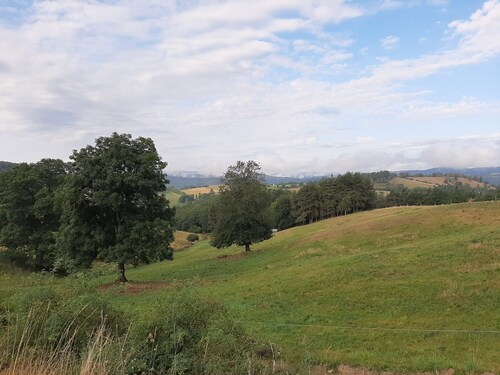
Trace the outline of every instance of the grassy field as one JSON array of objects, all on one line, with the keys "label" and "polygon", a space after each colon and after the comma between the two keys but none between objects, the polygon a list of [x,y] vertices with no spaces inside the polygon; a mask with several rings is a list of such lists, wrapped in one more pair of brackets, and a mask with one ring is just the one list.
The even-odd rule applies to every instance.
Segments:
[{"label": "grassy field", "polygon": [[403,185],[403,186],[411,189],[414,188],[431,188],[438,185],[432,183],[415,180],[408,178],[396,177],[392,179],[391,178],[390,184],[395,186],[399,185]]},{"label": "grassy field", "polygon": [[[129,269],[127,276],[133,282],[127,287],[106,289],[103,293],[116,305],[133,314],[139,314],[160,299],[168,299],[181,288],[193,288],[224,303],[229,309],[231,315],[241,322],[248,331],[266,342],[271,342],[280,347],[289,362],[305,366],[319,364],[331,367],[343,363],[381,370],[406,371],[421,371],[453,368],[462,373],[500,371],[500,203],[490,202],[442,206],[390,208],[335,218],[277,233],[269,240],[254,246],[251,254],[245,255],[240,247],[217,251],[205,240],[177,253],[173,262],[165,262]],[[44,283],[64,289],[71,281],[38,279],[24,276],[3,274],[0,281],[0,298],[8,298],[15,290],[28,289]],[[115,275],[98,277],[90,284],[95,287],[112,282]]]},{"label": "grassy field", "polygon": [[209,186],[201,187],[185,189],[182,190],[185,194],[190,195],[209,194],[212,190],[214,193],[218,193],[220,188],[220,185],[211,185]]},{"label": "grassy field", "polygon": [[405,178],[401,177],[396,177],[390,180],[390,185],[402,185],[408,188],[431,188],[436,186],[445,185],[453,185],[457,181],[472,188],[483,188],[486,186],[484,183],[473,180],[468,178],[462,177],[458,177],[456,181],[455,180],[453,177],[437,177],[426,176],[422,177],[409,177]]},{"label": "grassy field", "polygon": [[167,190],[167,192],[165,194],[166,199],[169,201],[170,205],[174,207],[179,205],[179,199],[181,195],[181,194],[175,191],[169,190]]}]

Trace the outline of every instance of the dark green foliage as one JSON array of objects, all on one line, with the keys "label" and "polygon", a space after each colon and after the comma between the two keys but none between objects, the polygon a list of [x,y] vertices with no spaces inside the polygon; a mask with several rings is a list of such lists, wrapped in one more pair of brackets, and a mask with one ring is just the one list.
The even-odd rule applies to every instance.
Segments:
[{"label": "dark green foliage", "polygon": [[0,174],[0,244],[6,247],[17,265],[31,268],[37,270],[52,268],[55,257],[55,248],[56,234],[60,225],[61,209],[57,199],[59,188],[63,183],[66,176],[66,164],[60,160],[44,159],[37,163],[29,164],[24,163],[16,165],[12,170]]},{"label": "dark green foliage", "polygon": [[151,313],[143,320],[133,327],[130,336],[131,347],[127,349],[134,354],[128,363],[128,374],[243,374],[247,372],[248,358],[252,356],[252,352],[255,347],[253,340],[249,338],[238,324],[229,317],[225,308],[210,300],[200,297],[189,290],[181,293],[172,300],[159,302]]},{"label": "dark green foliage", "polygon": [[260,172],[260,166],[254,161],[243,162],[238,161],[236,165],[230,166],[222,179],[223,184],[221,188],[217,209],[217,220],[213,232],[212,245],[218,248],[228,247],[234,244],[245,247],[246,251],[250,251],[250,244],[270,238],[272,233],[269,208],[270,202],[269,192],[264,182],[264,174]]},{"label": "dark green foliage", "polygon": [[317,183],[309,183],[300,189],[295,198],[295,222],[298,224],[308,224],[318,220],[321,218],[321,213],[322,193],[320,185]]},{"label": "dark green foliage", "polygon": [[365,177],[359,173],[346,173],[335,178],[335,182],[331,188],[330,194],[335,195],[336,193],[336,205],[334,208],[334,212],[329,212],[332,214],[346,214],[370,209],[374,207],[375,193],[373,185],[370,179]]},{"label": "dark green foliage", "polygon": [[402,186],[398,186],[391,189],[390,193],[379,203],[379,207],[383,207],[407,205],[436,205],[456,203],[461,203],[473,200],[482,201],[495,200],[497,193],[498,189],[486,188],[471,188],[469,185],[458,184],[454,185],[442,185],[431,188],[416,188],[410,189]]},{"label": "dark green foliage", "polygon": [[273,214],[273,227],[279,230],[285,229],[291,227],[295,225],[294,208],[294,197],[292,193],[288,192],[282,195],[278,198],[272,203],[271,210]]},{"label": "dark green foliage", "polygon": [[64,189],[64,207],[63,224],[58,244],[69,259],[74,259],[79,265],[88,265],[95,258],[108,262],[118,262],[121,281],[126,281],[123,268],[126,263],[138,264],[168,258],[169,243],[173,240],[172,222],[174,213],[161,193],[166,190],[165,177],[162,171],[167,164],[162,162],[151,139],[141,137],[134,139],[128,134],[114,134],[109,137],[101,137],[96,140],[95,146],[87,146],[71,155],[70,174]]},{"label": "dark green foliage", "polygon": [[197,233],[209,233],[212,231],[216,221],[218,196],[214,195],[204,194],[199,198],[192,202],[189,202],[181,206],[176,208],[176,228],[179,230]]},{"label": "dark green foliage", "polygon": [[392,178],[397,176],[397,174],[386,170],[381,171],[368,173],[364,173],[363,176],[370,178],[374,183],[385,183],[389,182]]},{"label": "dark green foliage", "polygon": [[200,235],[191,233],[185,238],[189,241],[192,242],[199,241],[199,236]]},{"label": "dark green foliage", "polygon": [[297,224],[308,224],[326,218],[370,209],[375,207],[376,195],[371,179],[359,173],[348,173],[335,177],[326,178],[318,182],[309,183],[304,186],[295,194],[283,195],[272,204],[274,222],[277,229],[284,229]]}]

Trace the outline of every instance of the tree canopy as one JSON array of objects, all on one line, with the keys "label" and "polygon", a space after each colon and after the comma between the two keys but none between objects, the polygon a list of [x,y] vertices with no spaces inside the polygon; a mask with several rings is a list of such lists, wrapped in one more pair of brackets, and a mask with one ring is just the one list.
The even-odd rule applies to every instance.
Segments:
[{"label": "tree canopy", "polygon": [[250,251],[251,244],[270,238],[272,234],[269,211],[270,199],[268,190],[264,182],[264,174],[260,172],[260,165],[253,161],[244,162],[238,161],[236,165],[230,166],[222,179],[216,221],[213,230],[212,244],[218,248],[228,247],[234,244],[245,247],[245,251]]},{"label": "tree canopy", "polygon": [[134,139],[128,134],[113,133],[110,137],[99,137],[94,146],[89,145],[71,155],[70,172],[64,188],[64,205],[61,234],[59,238],[59,246],[69,258],[80,264],[88,264],[95,258],[108,262],[117,262],[121,281],[127,281],[125,275],[125,263],[136,264],[171,258],[171,250],[169,245],[173,238],[172,222],[174,213],[163,193],[166,189],[166,179],[162,171],[166,166],[157,152],[153,140],[141,137]]},{"label": "tree canopy", "polygon": [[23,265],[35,270],[50,269],[53,264],[56,252],[55,247],[56,235],[60,222],[60,209],[57,198],[57,191],[62,184],[66,175],[66,165],[62,160],[44,159],[39,162],[31,164],[23,163],[15,165],[11,170],[0,174],[0,243],[7,248],[12,256],[21,261]]}]

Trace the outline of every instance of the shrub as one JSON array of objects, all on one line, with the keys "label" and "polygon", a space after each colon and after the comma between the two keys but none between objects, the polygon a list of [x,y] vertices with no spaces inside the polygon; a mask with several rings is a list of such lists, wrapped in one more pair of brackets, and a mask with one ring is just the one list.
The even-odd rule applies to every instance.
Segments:
[{"label": "shrub", "polygon": [[202,298],[190,291],[184,291],[172,300],[159,303],[144,321],[132,328],[130,337],[134,347],[130,348],[135,354],[129,363],[128,374],[140,374],[144,373],[159,374],[234,374],[247,373],[248,359],[252,354],[254,343],[252,339],[244,333],[241,327],[229,318],[225,309],[220,305],[212,301]]},{"label": "shrub", "polygon": [[199,235],[197,234],[191,233],[187,236],[187,240],[190,242],[194,242],[199,240]]}]

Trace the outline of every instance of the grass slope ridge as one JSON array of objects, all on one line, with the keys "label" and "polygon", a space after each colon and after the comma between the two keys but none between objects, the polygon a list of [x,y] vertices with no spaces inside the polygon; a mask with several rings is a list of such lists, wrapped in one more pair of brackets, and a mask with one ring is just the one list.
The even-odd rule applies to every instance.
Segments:
[{"label": "grass slope ridge", "polygon": [[[207,242],[201,242],[177,255],[175,262],[154,264],[129,271],[130,278],[139,282],[195,280],[197,287],[225,302],[232,313],[253,333],[284,348],[290,360],[333,365],[345,363],[379,369],[402,371],[419,371],[452,368],[462,371],[500,371],[500,335],[495,333],[475,333],[459,331],[500,331],[500,202],[458,204],[445,206],[390,208],[340,217],[280,232],[270,240],[257,245],[251,255],[245,257],[237,247],[222,251],[211,248]],[[145,293],[133,295],[114,294],[115,302],[135,311],[155,298],[155,293]]]}]

